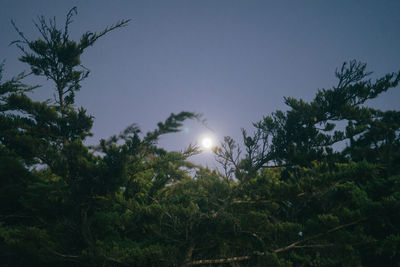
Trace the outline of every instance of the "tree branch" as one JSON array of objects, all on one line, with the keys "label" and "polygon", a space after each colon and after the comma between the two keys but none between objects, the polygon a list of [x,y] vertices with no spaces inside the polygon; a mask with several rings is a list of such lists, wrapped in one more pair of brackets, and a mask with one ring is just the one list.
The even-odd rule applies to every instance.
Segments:
[{"label": "tree branch", "polygon": [[241,256],[239,257],[235,257],[219,259],[209,260],[201,260],[193,261],[188,264],[188,266],[194,265],[213,264],[219,264],[230,263],[234,262],[243,261],[247,260],[251,258],[250,256]]},{"label": "tree branch", "polygon": [[324,233],[320,233],[309,237],[302,240],[299,240],[285,247],[280,248],[273,250],[274,253],[278,253],[286,251],[293,248],[301,248],[306,246],[297,246],[297,244],[303,243],[303,242],[312,240],[322,236],[329,233],[354,225],[366,219],[364,218],[353,222],[342,225],[340,225],[331,229]]},{"label": "tree branch", "polygon": [[[320,233],[312,236],[295,242],[284,247],[276,249],[271,252],[278,253],[297,248],[321,248],[326,247],[333,246],[335,245],[330,243],[326,244],[302,245],[297,245],[306,241],[312,240],[324,235],[356,224],[366,219],[364,218],[359,220],[338,226],[331,229],[324,233]],[[218,259],[199,260],[188,263],[187,266],[195,265],[212,264],[220,264],[236,262],[249,260],[252,256],[248,255],[246,256],[242,256],[226,258]],[[262,256],[266,254],[263,252],[254,251],[253,254],[255,255]]]}]

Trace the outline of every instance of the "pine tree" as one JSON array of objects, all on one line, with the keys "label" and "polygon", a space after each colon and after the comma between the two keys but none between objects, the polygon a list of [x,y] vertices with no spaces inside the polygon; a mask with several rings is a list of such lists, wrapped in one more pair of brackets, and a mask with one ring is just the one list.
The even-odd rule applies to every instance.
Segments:
[{"label": "pine tree", "polygon": [[365,105],[385,91],[398,86],[400,73],[391,73],[372,82],[364,64],[351,60],[335,72],[339,83],[331,89],[319,90],[311,102],[291,98],[284,99],[289,111],[278,111],[254,124],[254,132],[243,131],[243,145],[229,137],[214,151],[223,173],[190,163],[187,158],[199,151],[194,145],[182,152],[167,151],[156,145],[160,135],[178,132],[185,119],[198,119],[199,115],[189,112],[172,114],[154,130],[144,134],[134,123],[119,134],[100,141],[98,146],[89,147],[83,142],[90,133],[93,119],[85,110],[74,106],[75,94],[89,73],[80,63],[81,54],[101,37],[113,30],[125,26],[128,21],[123,20],[99,33],[86,32],[79,41],[70,40],[68,32],[76,7],[67,14],[64,28],[58,29],[54,19],[47,21],[41,16],[36,24],[42,39],[31,41],[14,25],[21,39],[15,42],[22,53],[21,60],[31,67],[32,75],[42,76],[54,83],[55,98],[53,102],[33,101],[27,93],[37,88],[23,84],[26,74],[20,74],[8,81],[0,81],[0,262],[6,266],[192,266],[196,265],[223,266],[394,266],[399,263],[400,209],[399,165],[400,137],[400,111],[380,111]]},{"label": "pine tree", "polygon": [[[255,250],[262,263],[277,266],[296,265],[319,266],[330,265],[373,266],[377,265],[394,266],[399,262],[398,241],[400,230],[397,226],[400,218],[398,214],[399,202],[398,150],[400,126],[399,111],[382,111],[368,107],[365,103],[391,88],[397,87],[400,80],[400,72],[388,74],[374,82],[366,78],[372,73],[366,72],[366,64],[353,61],[344,64],[336,73],[338,85],[331,89],[318,91],[314,100],[308,103],[300,99],[286,98],[285,102],[290,107],[287,112],[278,111],[255,124],[255,133],[250,135],[243,131],[243,142],[245,149],[243,158],[236,156],[242,152],[230,137],[215,151],[226,172],[225,177],[229,178],[234,173],[237,178],[235,194],[230,201],[238,211],[237,215],[231,214],[240,222],[237,227],[253,236],[254,241],[249,243],[247,257],[238,257],[244,264],[254,257]],[[332,146],[340,141],[342,149],[334,150]],[[342,129],[336,129],[339,122],[348,124]],[[224,255],[226,260],[234,255]]]}]

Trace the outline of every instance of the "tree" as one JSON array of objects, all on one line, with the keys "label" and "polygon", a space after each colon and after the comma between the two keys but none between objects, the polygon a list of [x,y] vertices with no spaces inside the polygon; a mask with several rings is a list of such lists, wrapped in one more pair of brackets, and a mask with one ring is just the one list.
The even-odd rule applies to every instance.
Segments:
[{"label": "tree", "polygon": [[[114,205],[118,205],[117,199],[123,196],[122,188],[126,188],[126,196],[131,190],[132,178],[147,168],[152,169],[152,158],[160,156],[170,160],[171,155],[155,146],[160,135],[178,131],[183,120],[198,116],[188,112],[173,114],[163,123],[158,123],[158,129],[140,138],[140,130],[135,127],[129,127],[121,134],[101,143],[98,148],[101,156],[95,155],[93,151],[82,142],[89,135],[93,120],[83,108],[74,109],[74,93],[80,89],[80,82],[88,76],[89,71],[80,64],[80,57],[85,50],[108,32],[126,25],[128,20],[121,21],[99,33],[86,32],[78,42],[69,39],[68,29],[77,8],[73,8],[68,13],[64,28],[58,29],[53,18],[47,25],[44,17],[39,17],[39,23],[35,24],[41,35],[42,39],[31,41],[12,23],[22,39],[14,42],[23,53],[20,60],[29,64],[34,75],[43,76],[55,83],[55,105],[45,102],[32,101],[25,93],[36,88],[22,84],[23,74],[1,85],[0,127],[1,189],[5,198],[1,209],[0,240],[2,262],[12,265],[57,265],[118,264],[121,257],[108,249],[110,245],[103,242],[109,238],[115,238],[114,242],[120,238],[118,231],[111,233],[103,229],[114,229],[113,220],[108,219],[106,225],[99,225],[94,222],[113,217],[116,212],[125,214],[129,207],[115,209]],[[154,194],[173,179],[180,179],[181,174],[177,167],[173,178],[169,178],[172,170],[168,172],[158,167],[157,178],[152,182]],[[175,161],[181,161],[196,150],[190,148],[185,155],[173,157]],[[163,166],[162,159],[155,166]],[[117,140],[124,143],[117,145]]]},{"label": "tree", "polygon": [[89,74],[89,70],[81,64],[80,58],[86,49],[94,44],[97,40],[113,30],[126,26],[130,20],[123,20],[111,26],[106,28],[100,33],[96,33],[88,31],[82,35],[79,42],[74,41],[69,39],[69,26],[72,22],[72,16],[78,12],[75,6],[67,13],[64,29],[58,29],[55,18],[51,19],[47,22],[45,16],[40,16],[35,26],[40,33],[42,38],[34,41],[28,40],[23,33],[18,28],[12,20],[13,26],[18,33],[21,39],[13,42],[22,51],[23,55],[20,60],[30,65],[33,74],[46,77],[54,82],[56,91],[55,100],[58,104],[61,113],[64,117],[67,107],[74,103],[75,92],[81,88],[80,83],[83,79],[87,78]]},{"label": "tree", "polygon": [[[239,266],[396,266],[400,260],[400,193],[399,155],[400,111],[379,111],[365,104],[400,82],[400,72],[389,74],[372,82],[365,64],[353,61],[344,64],[336,73],[338,84],[330,90],[320,90],[311,102],[289,98],[284,99],[289,108],[286,112],[278,111],[254,124],[254,133],[243,131],[243,146],[228,136],[215,153],[224,173],[190,163],[188,159],[199,151],[193,145],[182,151],[167,151],[156,145],[160,135],[178,132],[185,119],[199,119],[199,115],[189,112],[172,114],[153,131],[143,134],[135,124],[93,147],[85,145],[84,140],[90,133],[93,120],[84,109],[74,107],[74,96],[89,71],[78,62],[83,51],[108,32],[127,24],[124,20],[98,33],[85,33],[79,42],[70,40],[68,34],[75,8],[68,12],[64,29],[57,29],[54,18],[47,23],[43,16],[36,25],[43,40],[30,41],[15,27],[21,38],[16,44],[22,52],[21,60],[29,64],[33,75],[43,76],[55,83],[55,102],[32,101],[26,93],[37,88],[23,84],[25,73],[5,82],[0,79],[0,262],[6,266],[192,266],[196,265]],[[340,142],[338,149],[332,147]]]},{"label": "tree", "polygon": [[[246,258],[242,254],[237,258],[244,261],[254,258],[253,251],[259,251],[266,258],[273,253],[277,258],[288,262],[275,262],[277,266],[288,264],[314,266],[344,264],[370,266],[381,264],[389,266],[395,265],[399,262],[398,245],[399,228],[394,226],[399,224],[398,212],[393,211],[399,207],[399,179],[398,150],[400,126],[399,111],[380,111],[365,105],[366,101],[376,98],[379,94],[397,86],[400,80],[400,72],[388,74],[374,82],[366,78],[372,73],[366,72],[366,64],[353,61],[343,64],[342,68],[336,71],[338,85],[331,89],[319,91],[311,103],[286,97],[285,101],[289,108],[287,112],[278,111],[254,124],[256,131],[251,137],[243,130],[243,141],[246,154],[241,158],[237,156],[242,152],[236,149],[238,145],[231,138],[226,138],[221,147],[216,150],[216,155],[228,171],[225,178],[234,173],[238,180],[230,204],[241,205],[244,209],[235,218],[246,217],[238,227],[244,227],[260,242],[256,247],[250,248]],[[245,222],[251,213],[258,217],[251,223]],[[341,142],[342,149],[334,150],[332,145]],[[348,124],[342,129],[336,129],[339,122]]]}]

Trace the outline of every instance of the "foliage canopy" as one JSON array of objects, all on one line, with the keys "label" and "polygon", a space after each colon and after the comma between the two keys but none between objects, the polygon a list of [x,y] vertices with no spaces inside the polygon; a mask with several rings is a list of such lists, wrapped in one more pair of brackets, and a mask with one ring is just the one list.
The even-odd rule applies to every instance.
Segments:
[{"label": "foliage canopy", "polygon": [[[184,120],[198,118],[197,114],[186,112],[172,114],[153,131],[144,134],[133,124],[123,132],[99,143],[98,147],[88,147],[83,141],[89,136],[93,121],[84,108],[74,107],[75,92],[81,88],[80,83],[90,73],[80,62],[80,56],[102,36],[127,24],[125,19],[99,33],[85,32],[79,41],[70,40],[68,30],[75,12],[75,7],[67,15],[64,28],[58,29],[54,18],[48,22],[42,16],[35,25],[42,37],[32,42],[13,24],[21,39],[14,42],[23,54],[20,60],[30,65],[33,75],[43,76],[55,83],[55,103],[33,101],[26,93],[36,89],[23,83],[25,73],[7,81],[0,81],[0,260],[4,266],[196,266],[400,266],[400,110],[384,111],[369,107],[365,104],[391,88],[396,88],[400,80],[400,72],[388,74],[374,81],[370,80],[365,64],[355,61],[346,62],[335,72],[339,82],[331,89],[319,90],[311,102],[290,98],[285,99],[289,111],[278,111],[254,124],[254,133],[243,132],[243,145],[228,137],[214,151],[222,170],[212,170],[189,163],[188,158],[199,151],[191,146],[183,152],[166,151],[156,145],[161,135],[178,131]],[[337,143],[341,149],[332,149]]]}]

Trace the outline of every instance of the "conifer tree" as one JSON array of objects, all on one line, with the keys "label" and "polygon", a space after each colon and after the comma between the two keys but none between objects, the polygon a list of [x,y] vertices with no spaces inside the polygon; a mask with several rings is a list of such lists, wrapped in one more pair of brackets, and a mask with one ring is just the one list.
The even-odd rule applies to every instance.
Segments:
[{"label": "conifer tree", "polygon": [[365,64],[355,61],[346,62],[336,73],[338,84],[331,89],[319,90],[311,102],[286,97],[287,111],[278,111],[254,124],[254,132],[243,131],[243,145],[227,136],[215,153],[223,173],[190,163],[187,159],[199,151],[194,145],[183,151],[167,151],[157,146],[159,136],[178,131],[186,119],[198,119],[199,115],[189,112],[172,114],[154,130],[144,134],[135,124],[93,147],[85,145],[84,140],[90,133],[93,120],[83,108],[76,109],[74,105],[75,93],[90,72],[79,63],[82,53],[108,32],[126,25],[125,19],[99,33],[86,32],[79,41],[70,40],[68,32],[76,7],[67,14],[64,28],[58,29],[54,19],[47,21],[40,16],[36,26],[42,38],[32,42],[14,25],[20,37],[15,43],[22,52],[21,60],[31,66],[32,74],[45,77],[54,83],[55,102],[33,101],[27,93],[37,88],[23,84],[25,73],[5,82],[1,78],[3,64],[0,69],[0,260],[3,266],[267,266],[397,266],[400,261],[400,182],[400,110],[383,111],[367,106],[368,102],[391,88],[396,88],[400,80],[400,72],[388,74],[374,81],[370,79]]},{"label": "conifer tree", "polygon": [[26,38],[23,32],[19,30],[14,21],[12,23],[20,38],[12,43],[17,45],[23,54],[20,60],[28,64],[31,68],[33,74],[43,76],[47,79],[53,81],[55,86],[55,101],[59,106],[61,114],[65,117],[68,107],[74,103],[75,94],[81,87],[80,82],[89,76],[89,70],[81,64],[81,57],[87,48],[93,45],[97,40],[113,30],[126,26],[130,20],[122,20],[98,33],[88,31],[83,34],[79,41],[71,40],[69,34],[69,27],[72,22],[73,15],[77,13],[77,8],[73,7],[67,14],[65,24],[63,28],[57,28],[56,19],[51,19],[47,22],[44,16],[39,17],[35,25],[41,36],[41,39],[32,41]]}]

